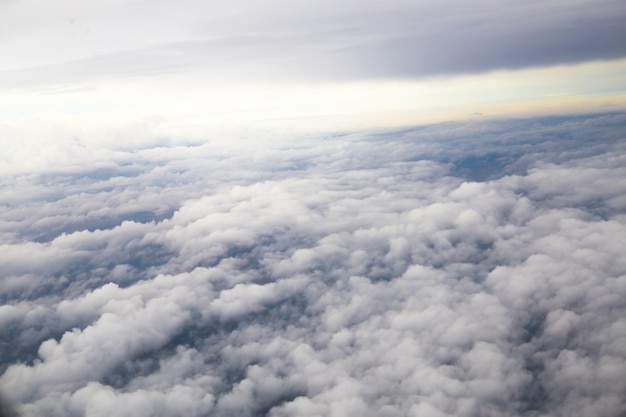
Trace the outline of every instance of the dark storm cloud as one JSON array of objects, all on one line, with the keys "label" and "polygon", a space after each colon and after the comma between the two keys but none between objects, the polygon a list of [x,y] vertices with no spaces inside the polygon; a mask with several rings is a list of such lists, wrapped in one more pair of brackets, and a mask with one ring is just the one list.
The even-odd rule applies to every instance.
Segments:
[{"label": "dark storm cloud", "polygon": [[[69,169],[50,162],[31,172],[8,159],[3,167],[4,185],[21,189],[2,202],[2,304],[0,311],[2,372],[0,388],[23,415],[130,415],[407,416],[562,416],[621,415],[625,410],[626,265],[621,248],[626,235],[626,167],[622,134],[626,119],[622,113],[609,115],[443,124],[404,130],[302,138],[299,142],[278,137],[263,143],[245,139],[213,141],[197,146],[89,145],[81,160]],[[110,161],[107,174],[79,179],[105,153]],[[486,173],[474,165],[488,154],[508,163],[494,163]],[[70,191],[54,200],[42,200],[41,178],[51,194],[65,187]],[[92,229],[81,225],[102,219],[120,219],[117,225]],[[153,218],[123,219],[136,211],[156,213]],[[57,152],[75,145],[59,142]],[[164,207],[173,212],[158,218]],[[63,231],[54,222],[66,221]]]},{"label": "dark storm cloud", "polygon": [[[0,88],[13,88],[73,85],[79,80],[90,81],[141,75],[154,75],[198,69],[214,80],[288,80],[292,81],[413,77],[479,72],[622,58],[626,56],[624,19],[626,10],[622,2],[612,0],[572,2],[554,1],[506,2],[505,3],[448,1],[435,3],[398,1],[381,5],[348,1],[293,5],[275,1],[260,3],[242,2],[236,5],[220,5],[192,2],[177,4],[174,11],[162,5],[151,11],[140,5],[129,6],[125,13],[123,6],[111,7],[101,16],[86,10],[76,10],[95,31],[89,35],[59,37],[57,58],[25,60],[36,64],[17,65],[28,56],[37,56],[37,51],[25,49],[15,60],[18,68],[1,72]],[[40,30],[40,35],[47,30],[54,39],[64,29],[47,23]],[[118,25],[108,25],[106,20],[119,21]],[[31,20],[37,21],[37,14],[32,13]],[[168,30],[155,29],[167,25]]]}]

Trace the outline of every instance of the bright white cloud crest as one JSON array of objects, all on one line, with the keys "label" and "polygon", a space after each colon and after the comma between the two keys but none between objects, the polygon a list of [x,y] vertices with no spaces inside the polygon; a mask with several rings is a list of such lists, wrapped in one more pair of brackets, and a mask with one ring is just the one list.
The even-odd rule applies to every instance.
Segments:
[{"label": "bright white cloud crest", "polygon": [[88,145],[81,138],[49,144],[57,156],[72,152],[71,165],[42,160],[34,171],[17,165],[18,159],[4,158],[0,264],[2,391],[23,415],[72,416],[266,415],[271,416],[566,416],[619,415],[625,412],[626,266],[622,245],[626,238],[626,174],[623,113],[599,116],[444,124],[412,129],[329,136],[313,135],[262,142],[215,140],[193,145],[160,143]]}]

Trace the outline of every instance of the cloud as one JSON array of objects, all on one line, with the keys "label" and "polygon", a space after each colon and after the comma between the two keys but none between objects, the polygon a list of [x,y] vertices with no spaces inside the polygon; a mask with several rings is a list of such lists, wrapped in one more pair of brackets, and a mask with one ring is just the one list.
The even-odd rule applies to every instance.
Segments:
[{"label": "cloud", "polygon": [[[346,80],[377,78],[420,77],[447,74],[470,73],[623,58],[626,52],[620,39],[624,38],[623,18],[626,10],[621,2],[612,0],[565,3],[560,0],[497,5],[482,1],[464,2],[454,0],[436,3],[396,1],[383,5],[349,1],[323,2],[295,7],[282,1],[240,2],[230,5],[217,5],[189,0],[173,6],[166,4],[127,4],[103,3],[87,9],[70,1],[55,9],[35,7],[28,2],[5,5],[3,16],[7,23],[3,55],[8,57],[2,72],[0,89],[64,87],[115,78],[161,75],[200,69],[212,79],[227,80],[275,81]],[[23,23],[19,26],[9,24],[17,19]]]},{"label": "cloud", "polygon": [[[22,415],[204,415],[208,414],[370,416],[549,416],[617,415],[624,412],[626,266],[620,249],[626,236],[623,128],[626,116],[619,114],[449,123],[395,131],[355,132],[332,136],[274,137],[268,142],[223,137],[197,145],[99,142],[56,142],[56,150],[75,145],[83,157],[62,168],[50,162],[29,171],[10,158],[4,161],[2,180],[9,192],[3,195],[0,307],[1,390]],[[94,173],[93,166],[106,155],[106,170]]]}]

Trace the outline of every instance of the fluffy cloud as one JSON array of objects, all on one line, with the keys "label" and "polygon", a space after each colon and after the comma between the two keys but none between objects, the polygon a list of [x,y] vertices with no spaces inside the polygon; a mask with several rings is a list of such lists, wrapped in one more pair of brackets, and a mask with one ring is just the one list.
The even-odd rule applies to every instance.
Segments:
[{"label": "fluffy cloud", "polygon": [[[194,146],[165,145],[126,149],[112,145],[89,144],[91,155],[62,173],[52,163],[30,173],[6,160],[3,181],[10,191],[3,202],[1,308],[2,392],[22,415],[113,415],[424,416],[561,416],[618,415],[625,411],[626,265],[621,248],[626,236],[626,170],[623,140],[624,114],[594,116],[445,124],[398,132],[358,133],[332,137],[276,138],[271,143],[214,141]],[[91,176],[93,161],[106,154],[109,171]]]}]

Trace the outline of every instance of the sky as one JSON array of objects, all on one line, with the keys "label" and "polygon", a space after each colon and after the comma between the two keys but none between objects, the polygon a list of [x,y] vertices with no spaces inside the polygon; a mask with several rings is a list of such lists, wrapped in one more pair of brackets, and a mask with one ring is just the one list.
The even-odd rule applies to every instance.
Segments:
[{"label": "sky", "polygon": [[473,1],[229,1],[83,1],[0,0],[0,416],[125,416],[542,417],[624,416],[626,412],[626,97],[626,3],[606,0]]},{"label": "sky", "polygon": [[0,92],[1,119],[8,122],[65,116],[105,125],[121,118],[161,118],[169,134],[264,124],[289,128],[326,129],[395,126],[463,118],[479,113],[492,116],[562,112],[607,111],[625,108],[626,87],[625,7],[620,0],[534,1],[390,1],[383,4],[348,0],[308,2],[264,1],[236,1],[227,3],[184,0],[174,4],[164,1],[97,1],[88,3],[66,0],[53,3],[32,0],[0,2]]}]

